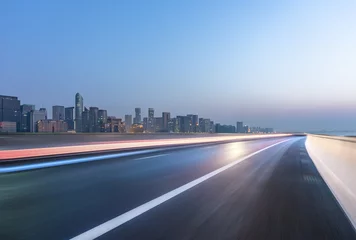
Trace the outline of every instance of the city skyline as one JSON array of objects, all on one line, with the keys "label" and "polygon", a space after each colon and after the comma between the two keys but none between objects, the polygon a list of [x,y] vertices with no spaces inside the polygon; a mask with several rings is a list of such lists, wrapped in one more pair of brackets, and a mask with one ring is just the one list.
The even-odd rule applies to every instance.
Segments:
[{"label": "city skyline", "polygon": [[356,28],[355,1],[346,1],[336,4],[332,1],[317,0],[312,2],[302,0],[297,3],[293,1],[249,2],[238,1],[213,3],[204,1],[188,2],[136,2],[88,3],[84,1],[70,2],[37,2],[31,3],[16,1],[5,2],[0,9],[0,23],[3,36],[0,40],[0,64],[1,94],[21,97],[24,102],[47,108],[49,112],[54,105],[72,106],[71,98],[78,90],[86,99],[86,106],[100,106],[115,115],[134,114],[131,109],[140,106],[143,110],[153,106],[157,112],[169,111],[173,114],[197,113],[232,125],[237,118],[255,125],[278,126],[279,131],[356,130],[356,99],[354,95],[356,71],[352,63],[356,61]]},{"label": "city skyline", "polygon": [[48,112],[46,108],[36,109],[35,105],[22,103],[18,96],[12,96],[0,95],[0,131],[21,132],[61,132],[74,131],[78,133],[83,132],[117,132],[121,133],[130,132],[145,132],[149,133],[158,132],[181,132],[199,133],[201,132],[210,133],[270,133],[275,132],[273,128],[260,127],[243,125],[243,128],[237,126],[243,122],[236,122],[236,125],[217,122],[197,114],[171,115],[171,112],[161,112],[161,116],[156,116],[154,108],[148,108],[148,112],[147,117],[142,117],[142,109],[139,107],[134,108],[135,116],[132,123],[132,115],[125,114],[124,117],[109,115],[107,110],[92,106],[87,108],[84,103],[84,98],[80,93],[76,93],[74,97],[74,107],[57,105],[52,106],[52,118],[48,118]]}]

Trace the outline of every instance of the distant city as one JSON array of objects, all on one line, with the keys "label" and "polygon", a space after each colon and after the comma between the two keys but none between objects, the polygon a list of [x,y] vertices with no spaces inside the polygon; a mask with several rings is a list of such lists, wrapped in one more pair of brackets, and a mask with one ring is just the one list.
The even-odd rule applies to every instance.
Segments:
[{"label": "distant city", "polygon": [[244,125],[242,121],[237,121],[235,125],[225,125],[218,123],[214,123],[213,119],[200,117],[196,114],[188,114],[185,116],[178,116],[172,117],[170,112],[162,112],[160,116],[156,118],[154,108],[148,108],[147,117],[142,118],[142,114],[140,106],[134,109],[134,117],[130,114],[125,115],[124,119],[117,117],[108,115],[107,110],[101,109],[97,107],[84,107],[84,100],[80,93],[75,94],[74,106],[67,107],[57,105],[52,107],[52,118],[48,119],[46,107],[36,110],[35,105],[29,104],[22,104],[17,97],[0,95],[0,132],[28,132],[51,133],[63,132],[82,133],[98,133],[102,132],[127,133],[155,133],[159,132],[182,133],[274,133],[274,128],[251,127],[247,125]]}]

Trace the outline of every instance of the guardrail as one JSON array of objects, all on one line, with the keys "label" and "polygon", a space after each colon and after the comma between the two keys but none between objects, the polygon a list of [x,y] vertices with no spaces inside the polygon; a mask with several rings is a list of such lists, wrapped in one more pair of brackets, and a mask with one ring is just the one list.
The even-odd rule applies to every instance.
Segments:
[{"label": "guardrail", "polygon": [[71,146],[52,147],[44,148],[21,149],[17,150],[0,150],[0,160],[32,159],[38,157],[62,155],[68,154],[85,153],[93,153],[99,151],[106,151],[113,150],[117,151],[124,150],[134,150],[143,148],[172,146],[208,143],[220,142],[238,140],[260,139],[264,138],[281,137],[285,137],[293,135],[291,134],[262,134],[264,135],[238,136],[227,136],[209,137],[187,138],[169,139],[147,140],[136,140],[129,142],[107,142],[103,144],[95,144]]},{"label": "guardrail", "polygon": [[336,137],[321,135],[307,135],[306,147],[309,154],[325,182],[326,182],[353,225],[356,229],[356,139],[351,137]]}]

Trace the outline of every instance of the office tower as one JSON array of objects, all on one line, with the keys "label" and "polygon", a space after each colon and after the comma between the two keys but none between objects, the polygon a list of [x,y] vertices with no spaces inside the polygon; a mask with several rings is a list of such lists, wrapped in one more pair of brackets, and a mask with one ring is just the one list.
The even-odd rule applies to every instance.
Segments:
[{"label": "office tower", "polygon": [[189,114],[186,116],[190,118],[190,128],[189,132],[198,132],[199,124],[198,120],[199,121],[198,115],[190,114]]},{"label": "office tower", "polygon": [[154,128],[153,132],[160,132],[162,131],[163,119],[162,117],[158,117],[154,118]]},{"label": "office tower", "polygon": [[105,125],[107,122],[107,118],[108,118],[107,114],[107,110],[99,110],[98,113],[98,127],[100,132],[105,132]]},{"label": "office tower", "polygon": [[244,126],[244,133],[250,133],[250,129],[249,126],[245,125]]},{"label": "office tower", "polygon": [[0,95],[0,122],[12,122],[16,123],[17,129],[20,129],[21,116],[20,107],[20,101],[17,97]]},{"label": "office tower", "polygon": [[210,125],[211,123],[210,119],[199,118],[199,128],[200,132],[205,133],[209,133],[211,129]]},{"label": "office tower", "polygon": [[168,112],[163,112],[162,115],[162,131],[167,132],[169,131],[169,125],[170,117],[170,113]]},{"label": "office tower", "polygon": [[65,109],[65,122],[67,123],[67,127],[69,131],[73,131],[74,129],[74,107],[68,107],[66,108]]},{"label": "office tower", "polygon": [[191,117],[187,116],[177,116],[179,127],[179,132],[186,133],[187,133],[191,131]]},{"label": "office tower", "polygon": [[146,117],[144,118],[143,119],[143,131],[147,131],[148,125],[148,118]]},{"label": "office tower", "polygon": [[57,120],[55,121],[61,120],[65,120],[65,110],[64,106],[59,106],[57,105],[52,107],[52,120]]},{"label": "office tower", "polygon": [[101,125],[102,124],[104,123],[104,125],[107,121],[107,110],[99,110],[98,113],[98,121]]},{"label": "office tower", "polygon": [[244,132],[243,122],[237,122],[236,127],[236,132],[239,133],[244,133],[245,131]]},{"label": "office tower", "polygon": [[19,131],[24,132],[30,132],[30,124],[31,126],[30,119],[30,112],[34,110],[35,110],[35,105],[25,104],[24,104],[20,106],[21,115],[20,126],[20,127]]},{"label": "office tower", "polygon": [[98,116],[98,110],[100,110],[96,107],[90,107],[89,110],[89,118],[90,126],[89,131],[92,132],[97,132],[99,131]]},{"label": "office tower", "polygon": [[38,132],[37,126],[37,122],[41,120],[46,120],[47,118],[47,111],[43,108],[40,109],[42,110],[33,110],[29,113],[30,117],[28,118],[30,118],[29,123],[30,121],[30,127],[29,131],[32,132]]},{"label": "office tower", "polygon": [[134,124],[141,124],[141,108],[135,108],[135,113]]},{"label": "office tower", "polygon": [[85,106],[84,109],[84,110],[81,115],[82,117],[80,125],[81,127],[81,132],[89,132],[90,130],[89,112],[89,111]]},{"label": "office tower", "polygon": [[130,132],[130,131],[132,124],[132,115],[125,115],[125,126],[126,132]]},{"label": "office tower", "polygon": [[168,131],[172,133],[174,132],[178,132],[177,127],[178,129],[177,124],[177,119],[175,118],[171,118],[168,123]]},{"label": "office tower", "polygon": [[153,108],[149,108],[148,110],[147,129],[148,132],[155,132],[155,125],[154,110]]},{"label": "office tower", "polygon": [[78,92],[75,96],[75,131],[78,132],[82,132],[82,121],[83,105],[83,98]]}]

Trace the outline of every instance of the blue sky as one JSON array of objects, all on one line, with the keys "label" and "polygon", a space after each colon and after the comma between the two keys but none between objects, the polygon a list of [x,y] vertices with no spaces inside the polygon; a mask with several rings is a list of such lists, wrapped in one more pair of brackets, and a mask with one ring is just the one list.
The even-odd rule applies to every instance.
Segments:
[{"label": "blue sky", "polygon": [[210,117],[217,122],[233,124],[239,119],[251,125],[270,126],[280,130],[317,130],[321,129],[352,130],[356,128],[356,1],[302,1],[2,1],[0,8],[0,64],[1,94],[18,96],[22,102],[50,108],[54,105],[74,106],[74,93],[79,92],[83,95],[85,106],[96,106],[108,110],[109,115],[122,116],[133,112],[134,107],[142,107],[145,115],[148,107],[154,107],[158,116],[162,110],[177,114],[196,113],[203,117]]}]

